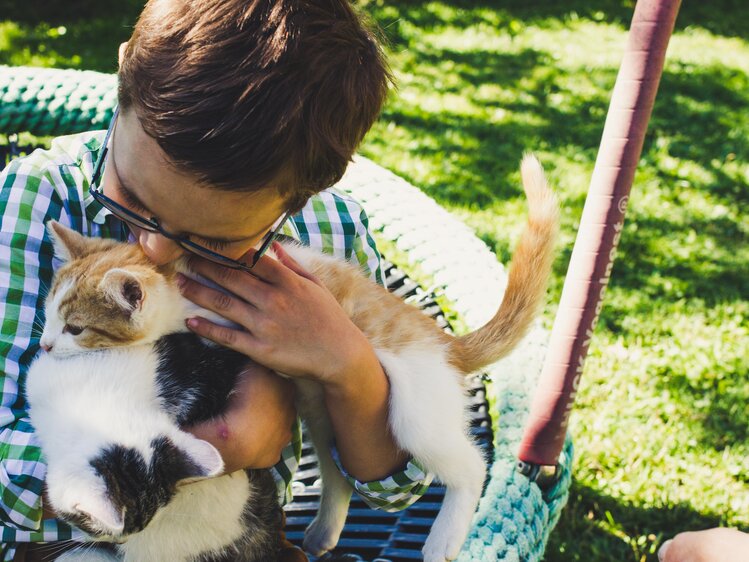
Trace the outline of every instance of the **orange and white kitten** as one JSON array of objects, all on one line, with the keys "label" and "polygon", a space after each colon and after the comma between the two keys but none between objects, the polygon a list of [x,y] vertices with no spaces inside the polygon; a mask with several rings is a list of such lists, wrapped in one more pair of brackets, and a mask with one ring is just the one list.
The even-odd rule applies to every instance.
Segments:
[{"label": "orange and white kitten", "polygon": [[[529,217],[512,262],[504,300],[494,317],[483,327],[459,338],[444,333],[433,321],[363,275],[357,266],[292,243],[283,247],[301,266],[319,278],[371,343],[390,381],[389,425],[396,442],[447,487],[444,501],[423,550],[425,562],[442,562],[456,558],[464,541],[482,491],[486,468],[482,455],[467,433],[463,380],[467,375],[505,356],[521,340],[543,301],[552,263],[559,218],[558,204],[545,179],[537,159],[527,156],[521,166],[522,179],[529,206]],[[174,282],[174,269],[151,266],[136,246],[87,239],[58,225],[52,225],[57,247],[78,263],[78,275],[70,274],[57,278],[48,299],[47,322],[41,343],[60,355],[153,342],[170,332],[184,331],[184,318],[196,314],[196,307],[182,298]],[[319,513],[305,534],[304,549],[318,556],[336,546],[346,518],[352,488],[338,470],[330,454],[333,434],[318,384],[297,379],[298,409],[308,428],[319,457],[322,477],[322,499]],[[51,493],[56,483],[48,482]],[[216,317],[202,310],[199,314]],[[50,465],[57,461],[50,455]]]}]

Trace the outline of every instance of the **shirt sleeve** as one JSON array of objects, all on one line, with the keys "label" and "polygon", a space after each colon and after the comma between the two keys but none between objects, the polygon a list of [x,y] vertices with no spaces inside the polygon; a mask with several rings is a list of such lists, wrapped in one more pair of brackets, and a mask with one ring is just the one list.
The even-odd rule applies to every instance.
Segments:
[{"label": "shirt sleeve", "polygon": [[278,493],[279,501],[284,505],[291,502],[293,498],[293,481],[294,475],[299,468],[302,451],[302,432],[300,419],[296,418],[292,428],[292,441],[282,450],[281,457],[276,465],[270,469],[276,484]]},{"label": "shirt sleeve", "polygon": [[434,476],[429,473],[414,459],[409,460],[405,468],[381,480],[366,482],[361,482],[346,472],[341,463],[336,448],[331,448],[332,456],[339,470],[357,493],[369,507],[389,512],[393,512],[403,510],[418,500],[426,493]]},{"label": "shirt sleeve", "polygon": [[41,457],[41,450],[28,417],[23,385],[28,366],[38,350],[38,343],[43,323],[42,311],[44,294],[49,288],[52,276],[52,244],[45,235],[45,222],[51,218],[60,219],[62,211],[60,200],[51,183],[36,167],[23,159],[12,162],[0,175],[0,382],[1,386],[0,405],[0,493],[2,497],[0,508],[0,524],[15,529],[35,531],[41,529],[41,494],[47,467]]},{"label": "shirt sleeve", "polygon": [[357,204],[359,210],[358,219],[355,223],[355,230],[356,234],[353,240],[351,255],[346,257],[349,259],[356,259],[364,272],[379,284],[384,285],[381,263],[381,257],[369,229],[369,221],[365,211]]}]

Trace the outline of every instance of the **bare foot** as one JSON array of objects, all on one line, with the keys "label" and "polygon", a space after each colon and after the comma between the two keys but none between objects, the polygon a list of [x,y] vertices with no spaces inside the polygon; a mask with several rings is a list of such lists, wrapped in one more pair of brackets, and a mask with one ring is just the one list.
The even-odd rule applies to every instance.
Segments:
[{"label": "bare foot", "polygon": [[658,553],[659,562],[747,562],[749,558],[749,534],[741,532],[736,529],[726,528],[715,528],[703,531],[680,533],[671,540],[666,541],[661,547]]}]

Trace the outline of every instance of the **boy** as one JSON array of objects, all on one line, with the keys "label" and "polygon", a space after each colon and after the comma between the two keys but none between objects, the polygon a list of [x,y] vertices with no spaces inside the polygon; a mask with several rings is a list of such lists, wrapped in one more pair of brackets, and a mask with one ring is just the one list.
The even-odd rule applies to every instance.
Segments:
[{"label": "boy", "polygon": [[[330,253],[357,260],[379,280],[379,258],[367,228],[366,216],[356,202],[328,188],[340,178],[358,144],[375,119],[386,96],[389,77],[380,49],[345,0],[151,0],[146,6],[129,41],[120,50],[119,116],[113,121],[101,178],[92,178],[94,164],[104,147],[101,131],[57,139],[52,147],[11,163],[0,177],[2,345],[0,371],[3,387],[0,409],[0,478],[4,559],[41,559],[38,548],[18,544],[82,538],[80,533],[42,514],[45,467],[25,410],[22,378],[37,349],[43,297],[54,270],[51,245],[43,224],[53,218],[87,235],[137,241],[155,263],[167,262],[188,251],[210,259],[195,259],[196,270],[234,293],[230,299],[202,285],[186,282],[182,288],[186,297],[235,321],[245,330],[225,330],[199,318],[188,322],[189,329],[246,354],[257,363],[238,390],[237,399],[223,418],[190,430],[218,447],[229,471],[245,467],[273,466],[282,489],[288,489],[300,452],[290,387],[268,369],[319,380],[323,385],[342,469],[370,505],[401,510],[422,495],[431,477],[397,448],[387,428],[388,381],[368,342],[319,283],[283,254],[278,262],[261,256],[249,275],[235,263],[252,264],[256,246],[291,213],[282,231]],[[91,187],[99,188],[104,197],[93,197]]]}]

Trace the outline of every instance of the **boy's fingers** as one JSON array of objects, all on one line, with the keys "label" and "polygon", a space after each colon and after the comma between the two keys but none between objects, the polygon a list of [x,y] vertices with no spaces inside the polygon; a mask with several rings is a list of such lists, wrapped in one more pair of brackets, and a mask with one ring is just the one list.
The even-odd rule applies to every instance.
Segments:
[{"label": "boy's fingers", "polygon": [[204,337],[222,346],[247,355],[251,357],[253,349],[251,333],[218,325],[202,317],[191,317],[186,322],[188,329],[200,336]]},{"label": "boy's fingers", "polygon": [[711,562],[719,560],[723,562],[743,562],[747,561],[746,554],[749,550],[749,534],[743,533],[736,529],[720,527],[701,531],[682,532],[678,534],[671,540],[665,542],[658,553],[660,562]]},{"label": "boy's fingers", "polygon": [[[251,270],[251,274],[257,278],[272,284],[277,284],[282,278],[283,270],[278,261],[266,255],[262,255]],[[254,248],[242,257],[240,261],[248,265],[252,265],[256,252]]]},{"label": "boy's fingers", "polygon": [[314,275],[305,269],[288,254],[282,244],[274,241],[272,248],[278,259],[282,264],[293,271],[300,276],[304,277],[312,281],[317,282],[317,281]]},{"label": "boy's fingers", "polygon": [[[236,296],[232,294],[208,287],[200,283],[184,277],[179,277],[180,291],[183,296],[199,306],[212,311],[240,326],[248,326],[254,321],[257,310],[256,304],[248,300],[252,295],[246,298],[242,295]],[[255,298],[259,297],[256,293]]]},{"label": "boy's fingers", "polygon": [[667,553],[669,549],[673,542],[673,540],[668,540],[662,544],[657,553],[659,562],[668,562]]}]

